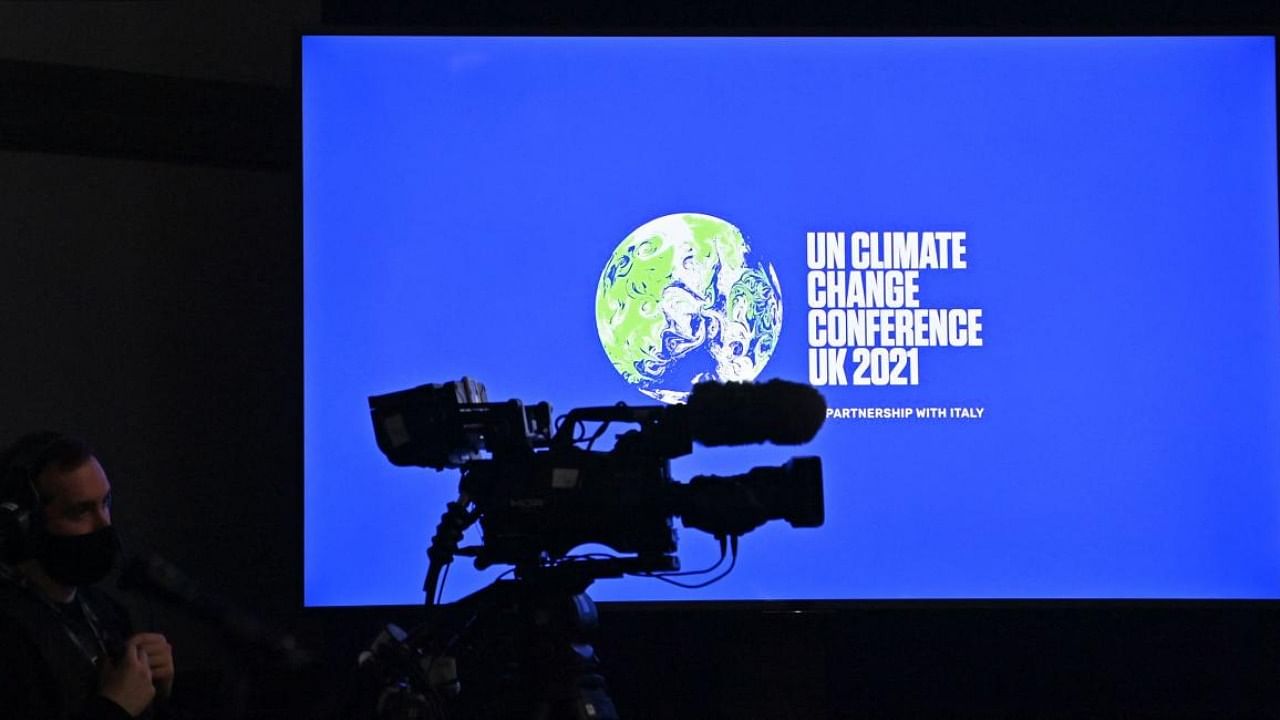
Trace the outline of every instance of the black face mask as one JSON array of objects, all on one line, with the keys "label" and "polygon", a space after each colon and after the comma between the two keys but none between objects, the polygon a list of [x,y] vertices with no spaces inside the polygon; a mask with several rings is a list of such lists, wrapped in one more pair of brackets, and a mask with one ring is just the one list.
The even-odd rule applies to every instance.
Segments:
[{"label": "black face mask", "polygon": [[104,579],[112,570],[118,553],[119,543],[114,526],[107,526],[91,533],[71,536],[44,534],[40,537],[36,557],[51,578],[65,586],[76,586],[91,585]]}]

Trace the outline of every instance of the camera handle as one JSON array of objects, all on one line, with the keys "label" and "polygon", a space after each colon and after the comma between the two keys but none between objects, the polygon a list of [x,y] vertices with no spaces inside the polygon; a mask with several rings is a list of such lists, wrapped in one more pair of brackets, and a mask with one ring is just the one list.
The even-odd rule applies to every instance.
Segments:
[{"label": "camera handle", "polygon": [[423,588],[425,594],[424,604],[428,606],[435,605],[438,592],[439,581],[442,570],[453,561],[464,533],[478,518],[477,513],[471,509],[471,499],[467,493],[460,492],[458,500],[448,503],[438,525],[427,552],[429,565]]}]

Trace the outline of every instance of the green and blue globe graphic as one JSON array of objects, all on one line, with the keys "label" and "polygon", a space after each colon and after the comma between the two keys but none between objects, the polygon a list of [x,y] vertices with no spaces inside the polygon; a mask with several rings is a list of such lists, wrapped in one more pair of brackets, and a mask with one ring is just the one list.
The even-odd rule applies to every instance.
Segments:
[{"label": "green and blue globe graphic", "polygon": [[694,384],[706,381],[753,381],[761,372],[776,348],[782,321],[781,292],[773,265],[749,264],[750,248],[741,231],[728,221],[707,214],[683,213],[659,216],[635,229],[616,247],[600,277],[596,297],[596,319],[599,336],[607,356],[623,378],[647,396],[666,403],[685,402]]}]

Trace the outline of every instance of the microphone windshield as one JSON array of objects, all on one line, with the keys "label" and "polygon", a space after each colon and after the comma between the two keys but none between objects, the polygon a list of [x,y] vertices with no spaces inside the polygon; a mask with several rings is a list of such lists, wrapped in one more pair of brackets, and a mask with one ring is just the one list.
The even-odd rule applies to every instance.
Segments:
[{"label": "microphone windshield", "polygon": [[813,386],[775,379],[762,384],[705,382],[694,385],[687,404],[690,433],[694,440],[705,446],[741,445],[767,442],[783,445],[798,445],[812,440],[826,418],[826,401]]}]

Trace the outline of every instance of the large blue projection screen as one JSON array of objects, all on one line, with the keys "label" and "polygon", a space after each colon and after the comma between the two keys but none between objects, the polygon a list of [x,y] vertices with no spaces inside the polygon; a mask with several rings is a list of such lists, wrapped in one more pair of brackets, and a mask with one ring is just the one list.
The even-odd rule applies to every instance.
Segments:
[{"label": "large blue projection screen", "polygon": [[[591,592],[601,600],[936,598],[1280,598],[1280,260],[1278,256],[1275,48],[1273,38],[728,38],[304,37],[303,48],[305,327],[305,603],[315,605],[420,603],[428,540],[459,475],[392,467],[376,449],[365,396],[467,376],[484,381],[495,399],[549,400],[554,409],[678,399],[696,377],[783,378],[821,385],[833,415],[810,446],[701,449],[673,464],[674,475],[732,474],[801,454],[819,454],[826,466],[826,526],[810,531],[775,522],[744,537],[737,569],[720,583],[692,592],[641,578],[598,581]],[[713,538],[683,528],[680,554],[686,570],[710,565],[719,554]],[[496,577],[457,562],[444,595],[453,600]]]}]

